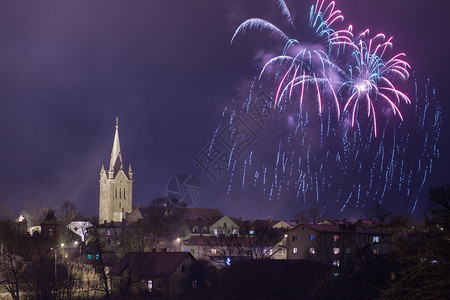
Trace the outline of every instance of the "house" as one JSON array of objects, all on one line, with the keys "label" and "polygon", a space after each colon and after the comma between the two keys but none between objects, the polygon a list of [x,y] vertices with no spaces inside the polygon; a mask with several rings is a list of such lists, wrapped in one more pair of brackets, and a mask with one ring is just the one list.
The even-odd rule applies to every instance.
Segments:
[{"label": "house", "polygon": [[108,272],[111,279],[113,293],[121,297],[128,295],[151,296],[160,296],[166,298],[177,296],[188,290],[196,287],[195,269],[198,263],[194,257],[188,252],[129,252]]},{"label": "house", "polygon": [[217,216],[207,219],[201,218],[193,219],[189,219],[185,220],[188,230],[189,228],[187,237],[203,235],[207,236],[230,235],[239,235],[239,227],[230,217],[226,216]]}]

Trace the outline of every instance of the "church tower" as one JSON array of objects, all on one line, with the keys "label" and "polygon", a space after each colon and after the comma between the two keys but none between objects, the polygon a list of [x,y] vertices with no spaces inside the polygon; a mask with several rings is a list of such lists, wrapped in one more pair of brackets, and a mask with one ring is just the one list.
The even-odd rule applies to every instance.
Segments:
[{"label": "church tower", "polygon": [[100,173],[100,185],[99,208],[99,223],[101,224],[105,222],[120,222],[126,217],[126,213],[130,213],[132,210],[132,191],[133,173],[130,163],[127,174],[124,170],[119,140],[118,125],[118,116],[116,119],[116,127],[110,162],[108,171],[106,171],[103,164],[102,165]]}]

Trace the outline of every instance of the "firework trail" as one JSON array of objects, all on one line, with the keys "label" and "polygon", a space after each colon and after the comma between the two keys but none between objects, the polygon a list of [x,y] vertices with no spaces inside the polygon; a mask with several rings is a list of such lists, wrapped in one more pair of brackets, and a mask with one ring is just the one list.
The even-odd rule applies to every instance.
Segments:
[{"label": "firework trail", "polygon": [[[407,80],[409,66],[402,53],[387,58],[393,40],[380,33],[371,38],[368,30],[354,37],[352,27],[336,30],[331,28],[345,20],[340,11],[335,9],[335,3],[318,0],[310,9],[309,26],[320,46],[307,48],[273,24],[263,19],[252,18],[242,23],[234,33],[231,42],[247,30],[256,29],[273,33],[284,45],[281,55],[273,58],[263,65],[250,86],[250,90],[243,103],[233,102],[226,110],[215,133],[219,132],[239,116],[249,114],[256,95],[267,92],[273,100],[272,107],[264,109],[274,116],[265,126],[263,134],[251,146],[247,153],[238,156],[233,151],[229,154],[227,194],[243,193],[253,198],[266,199],[282,204],[294,202],[298,209],[321,205],[324,211],[343,211],[360,210],[376,202],[404,201],[406,211],[413,213],[416,209],[428,175],[432,170],[433,160],[439,157],[438,144],[442,119],[441,109],[435,97],[435,91],[429,82],[422,86],[415,82],[407,86],[414,90],[412,99],[393,85],[393,79]],[[295,28],[290,12],[284,1],[277,1],[282,14],[287,20],[291,30]],[[390,117],[394,114],[403,117],[398,105],[402,102],[411,103],[404,111],[409,116],[401,123]],[[370,117],[373,122],[363,122],[359,115]],[[386,117],[378,123],[375,113]],[[424,145],[420,150],[414,145]],[[323,105],[328,102],[333,105]]]}]

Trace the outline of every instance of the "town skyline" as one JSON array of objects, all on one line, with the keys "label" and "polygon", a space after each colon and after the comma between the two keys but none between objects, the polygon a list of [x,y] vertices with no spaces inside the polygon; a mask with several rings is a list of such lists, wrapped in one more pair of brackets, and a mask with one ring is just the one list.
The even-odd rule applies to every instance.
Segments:
[{"label": "town skyline", "polygon": [[[202,196],[196,207],[218,208],[226,214],[251,219],[263,218],[290,219],[296,212],[309,209],[312,205],[294,204],[294,199],[270,200],[255,193],[251,187],[242,189],[240,179],[234,179],[232,194],[227,194],[230,171],[214,182],[197,167],[193,159],[208,143],[213,136],[224,108],[234,99],[241,100],[247,97],[246,88],[257,74],[258,57],[264,35],[256,33],[230,46],[230,41],[237,26],[249,17],[272,16],[264,13],[273,3],[267,1],[259,7],[253,2],[243,6],[239,1],[210,3],[205,1],[189,4],[179,1],[166,4],[138,2],[134,6],[113,1],[84,4],[2,3],[0,29],[3,35],[0,51],[3,55],[0,74],[2,81],[0,90],[1,116],[0,137],[3,145],[0,150],[0,162],[4,169],[0,179],[1,203],[16,216],[30,202],[43,203],[57,210],[64,201],[73,201],[84,215],[97,215],[99,198],[98,178],[102,163],[108,164],[114,137],[115,117],[119,116],[122,153],[125,167],[132,163],[134,175],[133,205],[147,205],[151,200],[167,195],[167,185],[172,177],[180,172],[189,172],[198,177],[202,186]],[[419,1],[387,1],[369,2],[364,9],[354,0],[341,0],[336,4],[359,31],[369,24],[373,31],[380,31],[394,36],[395,51],[405,51],[420,88],[429,78],[442,108],[442,124],[438,146],[440,155],[433,162],[433,169],[427,178],[418,203],[417,216],[425,206],[429,188],[450,182],[446,166],[450,165],[449,127],[448,122],[450,89],[446,86],[449,42],[442,38],[449,21],[445,16],[446,1],[438,1],[432,6]],[[403,212],[405,205],[391,194],[383,200],[392,211]],[[328,214],[337,218],[350,217],[360,218],[362,208],[342,212],[337,209]],[[287,2],[300,20],[301,5]],[[335,199],[325,199],[316,207],[321,209]],[[408,126],[409,115],[404,114],[404,123]]]}]

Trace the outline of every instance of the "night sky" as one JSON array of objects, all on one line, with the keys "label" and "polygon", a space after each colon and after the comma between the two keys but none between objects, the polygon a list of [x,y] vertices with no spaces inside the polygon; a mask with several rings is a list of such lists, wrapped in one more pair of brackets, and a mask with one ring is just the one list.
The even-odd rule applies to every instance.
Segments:
[{"label": "night sky", "polygon": [[[245,88],[256,74],[261,50],[275,42],[262,32],[255,31],[243,36],[230,46],[230,41],[236,27],[249,17],[265,17],[279,23],[282,19],[274,1],[189,1],[1,1],[0,6],[0,167],[0,202],[15,215],[35,201],[56,209],[66,200],[73,201],[84,216],[98,215],[99,172],[102,163],[108,166],[114,134],[115,117],[119,115],[119,127],[122,155],[127,169],[131,161],[134,173],[133,204],[147,205],[151,199],[166,195],[167,184],[171,177],[180,172],[190,172],[199,177],[204,192],[196,206],[218,208],[227,214],[247,218],[291,218],[295,212],[308,207],[293,204],[292,199],[269,200],[239,188],[227,195],[228,176],[224,175],[214,183],[195,166],[193,159],[212,138],[223,110],[234,99],[244,98]],[[337,6],[345,17],[345,24],[353,24],[356,33],[370,27],[372,32],[383,32],[394,37],[394,51],[405,52],[420,85],[429,79],[436,88],[436,98],[442,107],[442,123],[439,143],[440,157],[434,161],[432,174],[428,176],[419,201],[418,214],[426,203],[427,192],[430,187],[450,182],[449,103],[450,92],[448,70],[450,65],[448,32],[450,21],[447,13],[450,3],[446,0],[379,0],[375,1],[337,0]],[[287,1],[296,24],[308,16],[305,1]],[[392,210],[402,210],[405,204],[397,198],[387,196],[384,200]],[[337,211],[327,211],[329,215],[344,216]]]}]

